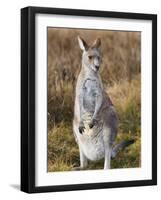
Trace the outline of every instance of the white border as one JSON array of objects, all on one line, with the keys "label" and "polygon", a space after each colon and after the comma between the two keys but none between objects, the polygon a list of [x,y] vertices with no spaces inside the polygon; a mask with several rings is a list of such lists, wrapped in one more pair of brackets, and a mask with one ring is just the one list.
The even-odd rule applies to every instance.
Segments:
[{"label": "white border", "polygon": [[[67,184],[95,183],[104,182],[124,181],[137,180],[146,180],[152,178],[152,113],[152,95],[151,91],[152,87],[152,80],[151,76],[152,72],[152,22],[149,20],[133,20],[110,18],[88,17],[81,17],[57,15],[37,14],[36,18],[36,86],[36,145],[35,154],[36,159],[35,164],[36,168],[36,178],[35,182],[36,186],[66,185]],[[141,86],[141,124],[141,168],[125,169],[99,170],[67,172],[53,172],[47,173],[47,26],[56,27],[84,28],[93,29],[124,30],[135,31],[141,31],[141,69],[142,73],[141,78],[142,85]]]}]

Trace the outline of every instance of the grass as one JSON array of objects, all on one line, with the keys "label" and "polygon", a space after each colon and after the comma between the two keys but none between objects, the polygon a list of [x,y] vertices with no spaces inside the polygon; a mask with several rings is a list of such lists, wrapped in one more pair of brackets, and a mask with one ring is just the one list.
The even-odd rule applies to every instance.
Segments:
[{"label": "grass", "polygon": [[[77,35],[81,35],[85,40],[92,42],[96,37],[100,37],[102,41],[101,49],[103,56],[103,62],[100,71],[105,90],[106,90],[115,106],[119,116],[119,131],[116,140],[116,144],[124,139],[134,139],[135,143],[118,153],[117,157],[112,160],[111,167],[114,168],[127,168],[140,167],[141,163],[141,114],[141,82],[140,51],[140,33],[138,32],[101,31],[70,29],[63,29],[49,28],[48,31],[48,153],[48,172],[59,171],[65,171],[72,170],[73,167],[79,166],[79,151],[72,130],[72,125],[74,102],[74,95],[76,79],[80,69],[81,57],[81,53],[76,39]],[[102,169],[104,160],[101,160],[97,162],[89,162],[88,169]]]}]

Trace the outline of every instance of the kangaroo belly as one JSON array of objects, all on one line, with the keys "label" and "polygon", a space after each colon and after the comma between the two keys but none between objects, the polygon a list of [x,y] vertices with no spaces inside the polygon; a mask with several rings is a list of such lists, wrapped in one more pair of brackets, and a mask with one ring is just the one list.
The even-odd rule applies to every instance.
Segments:
[{"label": "kangaroo belly", "polygon": [[88,121],[86,121],[84,122],[85,126],[85,129],[82,135],[80,135],[80,141],[79,141],[81,148],[88,159],[93,160],[93,161],[98,160],[104,157],[104,144],[102,130],[103,132],[103,124],[101,122],[97,125],[95,126],[91,129],[89,128]]},{"label": "kangaroo belly", "polygon": [[105,150],[104,152],[103,138],[99,137],[93,138],[92,139],[87,137],[84,137],[84,141],[85,142],[81,143],[81,147],[84,153],[88,159],[94,161],[99,160],[104,157],[104,154]]}]

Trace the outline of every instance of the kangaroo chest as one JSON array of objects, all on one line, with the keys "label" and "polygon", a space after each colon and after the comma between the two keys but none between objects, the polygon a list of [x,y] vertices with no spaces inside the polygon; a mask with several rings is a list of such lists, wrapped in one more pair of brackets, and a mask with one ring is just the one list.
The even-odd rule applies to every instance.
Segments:
[{"label": "kangaroo chest", "polygon": [[91,79],[88,79],[84,82],[83,87],[83,107],[85,112],[93,113],[95,109],[96,100],[96,96],[98,95],[100,89],[99,86],[98,82],[94,79],[95,80]]}]

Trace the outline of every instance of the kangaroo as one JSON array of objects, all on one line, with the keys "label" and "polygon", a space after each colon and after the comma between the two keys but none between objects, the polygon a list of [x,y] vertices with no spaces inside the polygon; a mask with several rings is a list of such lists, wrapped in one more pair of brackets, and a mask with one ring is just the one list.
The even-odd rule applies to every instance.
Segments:
[{"label": "kangaroo", "polygon": [[82,51],[82,66],[76,84],[74,112],[73,129],[74,135],[79,148],[80,158],[80,167],[74,168],[80,170],[86,168],[88,164],[88,160],[95,161],[104,158],[104,169],[110,169],[111,158],[115,157],[118,151],[123,148],[135,142],[131,140],[127,141],[124,141],[114,147],[113,147],[115,139],[117,134],[118,126],[118,119],[117,114],[112,102],[107,94],[104,90],[101,78],[99,72],[100,66],[102,61],[100,51],[101,41],[98,37],[92,45],[88,45],[82,38],[78,36],[78,41],[80,48]]}]

